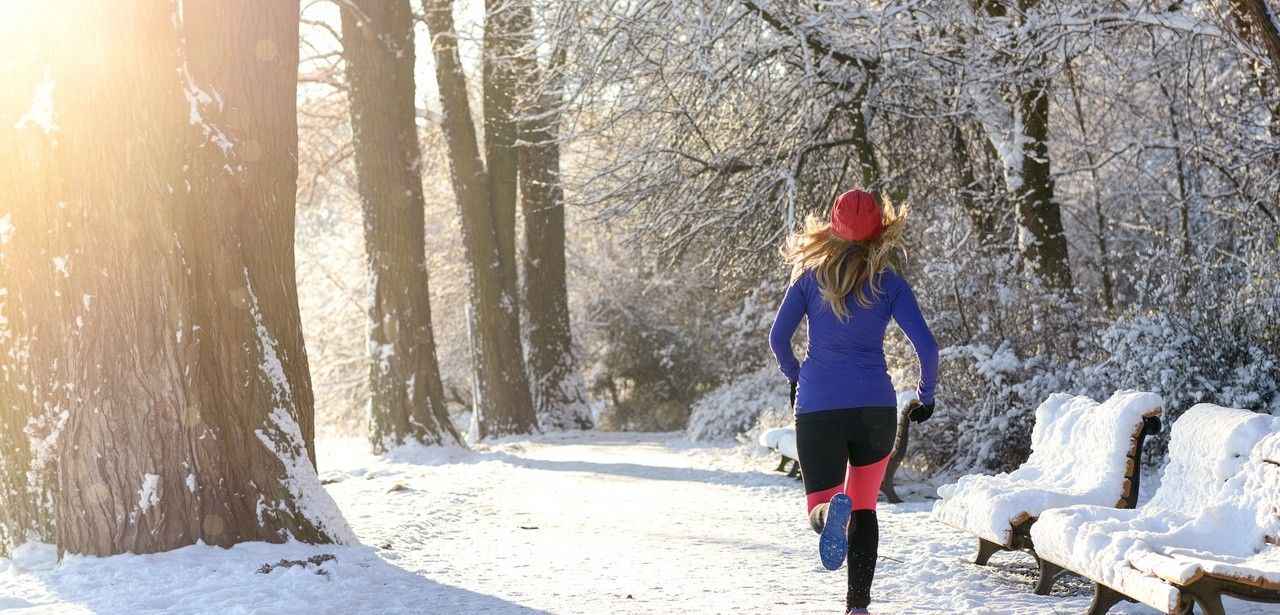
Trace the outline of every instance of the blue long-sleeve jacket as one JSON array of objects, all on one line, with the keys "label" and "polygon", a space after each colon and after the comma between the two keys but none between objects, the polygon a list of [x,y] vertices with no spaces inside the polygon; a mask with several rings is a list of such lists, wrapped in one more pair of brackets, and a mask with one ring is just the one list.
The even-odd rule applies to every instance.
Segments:
[{"label": "blue long-sleeve jacket", "polygon": [[[796,414],[834,409],[896,405],[895,391],[888,373],[884,350],[884,337],[890,317],[895,320],[913,345],[920,361],[919,398],[922,403],[933,403],[938,364],[937,344],[921,313],[916,299],[908,283],[894,271],[887,269],[880,274],[881,293],[877,295],[868,290],[871,306],[863,308],[851,292],[845,299],[851,316],[842,322],[821,297],[814,270],[807,271],[788,288],[770,333],[770,344],[782,373],[793,382],[798,382]],[[808,354],[802,366],[794,354],[791,339],[803,316],[808,316]]]}]

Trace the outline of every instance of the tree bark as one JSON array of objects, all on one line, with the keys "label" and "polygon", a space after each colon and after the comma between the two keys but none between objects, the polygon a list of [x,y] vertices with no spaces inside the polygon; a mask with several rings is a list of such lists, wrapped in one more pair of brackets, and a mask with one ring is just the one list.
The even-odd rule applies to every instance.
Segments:
[{"label": "tree bark", "polygon": [[484,150],[492,215],[499,256],[502,266],[504,291],[513,297],[518,296],[516,253],[516,224],[518,157],[516,142],[518,131],[515,109],[516,84],[521,80],[515,69],[518,54],[528,29],[517,24],[518,12],[527,9],[522,0],[485,0],[482,66],[482,111],[484,126]]},{"label": "tree bark", "polygon": [[51,135],[28,115],[41,88],[43,60],[29,54],[40,36],[28,26],[35,17],[36,5],[14,5],[10,23],[0,23],[0,56],[8,60],[0,64],[0,81],[6,85],[0,91],[0,193],[5,194],[0,204],[0,556],[29,539],[52,541],[52,526],[48,503],[47,476],[31,442],[39,437],[41,413],[36,403],[35,381],[31,378],[29,355],[33,331],[24,308],[31,277],[27,272],[38,263],[51,263],[52,256],[45,254],[34,258],[43,239],[52,235],[41,221],[40,199],[47,189],[42,164],[48,152]]},{"label": "tree bark", "polygon": [[1025,138],[1022,147],[1021,185],[1016,192],[1018,221],[1022,230],[1021,245],[1024,258],[1047,286],[1056,290],[1070,290],[1073,284],[1068,257],[1068,249],[1059,205],[1054,199],[1054,186],[1047,143],[1049,131],[1049,103],[1047,82],[1034,78],[1030,84],[1020,88],[1017,95],[1022,132]]},{"label": "tree bark", "polygon": [[51,38],[49,61],[58,132],[47,171],[53,186],[37,206],[57,231],[55,261],[31,273],[50,288],[43,297],[28,296],[34,329],[29,363],[42,407],[54,409],[48,439],[57,457],[52,502],[56,541],[61,552],[101,555],[163,551],[201,541],[226,546],[248,540],[318,542],[351,539],[350,531],[317,480],[310,453],[312,398],[298,312],[292,253],[296,165],[297,2],[258,3],[251,0],[188,0],[181,5],[133,0],[99,5],[63,0],[55,3],[63,34]]},{"label": "tree bark", "polygon": [[[29,369],[26,363],[24,341],[19,333],[21,325],[16,322],[15,306],[7,292],[0,296],[0,556],[5,555],[9,549],[26,541],[29,536],[45,538],[48,534],[40,498],[28,474],[33,469],[31,448],[25,430],[28,423],[36,414],[30,390],[31,382],[26,375]],[[6,266],[4,255],[0,251],[0,274],[8,281],[13,274]]]},{"label": "tree bark", "polygon": [[452,183],[460,212],[464,248],[469,266],[473,370],[475,375],[474,415],[480,437],[533,432],[536,428],[536,421],[521,349],[517,297],[510,292],[508,281],[515,277],[504,269],[509,258],[504,260],[489,190],[489,179],[481,157],[467,94],[466,79],[460,62],[450,0],[424,0],[425,17],[431,35],[442,114],[442,129],[449,153]]},{"label": "tree bark", "polygon": [[[1248,44],[1252,43],[1260,47],[1269,64],[1270,71],[1263,67],[1264,58],[1254,58],[1251,63],[1257,88],[1265,98],[1267,92],[1276,92],[1280,87],[1280,20],[1280,15],[1272,8],[1268,6],[1267,0],[1229,0],[1230,18],[1240,38]],[[1270,115],[1268,128],[1273,137],[1280,138],[1280,97],[1274,97],[1264,100]]]},{"label": "tree bark", "polygon": [[370,440],[377,453],[408,440],[431,444],[462,441],[448,415],[433,336],[425,244],[424,198],[421,180],[422,157],[417,133],[414,74],[414,20],[409,0],[355,0],[342,6],[342,31],[357,174],[364,215],[364,230],[370,285],[368,344],[370,355]]},{"label": "tree bark", "polygon": [[[1007,174],[1012,194],[1016,202],[1016,216],[1020,232],[1018,240],[1024,261],[1030,265],[1042,283],[1053,290],[1068,291],[1073,287],[1067,244],[1059,205],[1054,199],[1054,185],[1047,142],[1049,133],[1049,82],[1041,77],[1019,75],[1020,82],[1013,85],[1008,95],[1014,107],[1014,117],[1021,143],[1011,144],[1020,148],[1018,168],[1009,168]],[[1010,5],[1017,7],[1011,12],[1020,19],[1039,4],[1040,0],[975,0],[974,5],[992,17],[1004,20],[1010,16]],[[1046,59],[1038,57],[1017,57],[1004,51],[1000,57],[1014,68],[1025,64],[1042,65]],[[1035,47],[1035,40],[1026,42],[1027,49]]]},{"label": "tree bark", "polygon": [[1261,47],[1270,63],[1273,83],[1280,84],[1280,20],[1280,15],[1267,6],[1267,0],[1230,0],[1229,2],[1236,27],[1242,39],[1249,41]]},{"label": "tree bark", "polygon": [[[559,118],[563,103],[557,74],[564,55],[561,49],[554,51],[547,83],[531,42],[526,40],[516,66],[522,78],[519,165],[519,180],[526,246],[524,257],[524,306],[528,343],[528,360],[534,403],[540,426],[547,430],[591,429],[592,420],[584,382],[574,353],[567,295],[564,198],[560,167]],[[523,4],[517,9],[516,32],[530,32],[532,21],[529,6]]]},{"label": "tree bark", "polygon": [[[44,416],[37,404],[35,382],[31,377],[30,346],[33,333],[23,308],[24,291],[21,266],[28,264],[14,262],[17,255],[36,251],[28,244],[40,236],[23,212],[31,212],[38,192],[20,189],[6,193],[12,210],[0,212],[0,363],[0,556],[31,538],[47,541],[53,538],[48,503],[48,475],[45,463],[52,455],[37,456],[33,441],[39,441],[42,431],[38,422]],[[14,187],[35,182],[39,176],[27,174],[40,170],[17,152],[20,141],[14,131],[3,129],[12,126],[16,118],[0,112],[0,187]]]},{"label": "tree bark", "polygon": [[[224,258],[234,245],[244,262],[244,267],[229,267],[220,261],[221,269],[241,269],[240,276],[250,278],[248,292],[256,292],[260,307],[254,321],[258,331],[255,339],[262,342],[263,329],[275,343],[278,361],[286,376],[282,382],[271,382],[274,394],[290,397],[310,462],[314,467],[314,400],[300,322],[294,252],[294,225],[297,185],[297,130],[296,113],[299,9],[297,0],[267,3],[244,0],[184,0],[185,12],[193,27],[185,29],[188,67],[197,83],[208,83],[225,101],[202,112],[207,122],[219,127],[237,148],[230,157],[237,174],[216,174],[207,196],[230,205],[222,209],[222,238],[207,236],[202,244],[211,258]],[[226,169],[228,155],[206,143],[196,151],[210,168]],[[232,326],[237,335],[247,332],[243,320]],[[195,228],[200,234],[208,219],[195,218]],[[261,363],[255,362],[246,369],[256,369]]]}]

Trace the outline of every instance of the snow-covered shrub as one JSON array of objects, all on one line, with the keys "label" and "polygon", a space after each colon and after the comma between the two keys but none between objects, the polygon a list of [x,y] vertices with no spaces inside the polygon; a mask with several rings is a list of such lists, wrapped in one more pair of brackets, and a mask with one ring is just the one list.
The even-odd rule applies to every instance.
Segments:
[{"label": "snow-covered shrub", "polygon": [[[787,271],[776,262],[769,275],[731,279],[690,263],[662,264],[658,253],[642,245],[619,244],[600,232],[584,233],[581,249],[599,257],[571,262],[571,306],[579,315],[574,325],[591,395],[607,404],[598,425],[603,429],[650,430],[685,429],[692,403],[717,385],[771,363],[766,337],[779,301],[785,292]],[[637,232],[622,223],[611,224],[611,233]]]},{"label": "snow-covered shrub", "polygon": [[766,413],[777,411],[785,413],[789,423],[789,394],[787,380],[774,367],[770,366],[746,374],[729,381],[700,398],[693,404],[686,431],[691,440],[710,440],[731,439],[755,427]]},{"label": "snow-covered shrub", "polygon": [[[727,368],[731,375],[743,375],[752,372],[755,367],[767,363],[772,365],[773,359],[767,341],[780,302],[787,288],[789,271],[779,261],[778,265],[768,270],[765,276],[747,289],[741,302],[727,304],[729,313],[720,320],[720,333],[718,341]],[[775,369],[775,376],[782,377]]]},{"label": "snow-covered shrub", "polygon": [[601,413],[598,428],[608,430],[645,431],[667,431],[683,429],[687,421],[690,404],[703,392],[715,384],[720,365],[712,347],[695,332],[680,326],[667,311],[661,311],[641,299],[618,301],[616,296],[594,305],[593,313],[602,325],[596,332],[601,343],[588,375],[588,384],[594,396],[608,400],[611,405]]},{"label": "snow-covered shrub", "polygon": [[[904,266],[904,275],[913,286],[941,349],[935,418],[915,428],[905,464],[922,474],[977,469],[1011,470],[1028,457],[1035,409],[1053,392],[1073,392],[1071,374],[1080,364],[1081,341],[1093,326],[1079,305],[1039,286],[1034,280],[1017,274],[1017,256],[972,245],[971,239],[953,234],[956,221],[941,217],[919,231],[920,242],[954,258],[931,258],[934,252],[920,253],[921,259]],[[905,385],[900,373],[913,376],[917,361],[908,344],[898,336],[885,346],[899,389]]]},{"label": "snow-covered shrub", "polygon": [[[1280,409],[1280,367],[1275,340],[1261,339],[1244,334],[1247,323],[1238,322],[1239,315],[1190,311],[1174,315],[1163,311],[1128,315],[1100,334],[1103,360],[1083,371],[1084,378],[1113,383],[1118,387],[1138,387],[1161,392],[1167,401],[1166,420],[1174,420],[1194,404],[1207,403],[1273,413]],[[1148,445],[1162,451],[1167,442],[1169,431],[1165,430]]]}]

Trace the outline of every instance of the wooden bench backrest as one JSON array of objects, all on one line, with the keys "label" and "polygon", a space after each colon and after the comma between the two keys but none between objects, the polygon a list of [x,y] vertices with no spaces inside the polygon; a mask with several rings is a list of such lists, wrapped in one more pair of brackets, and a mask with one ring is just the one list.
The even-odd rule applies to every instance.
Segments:
[{"label": "wooden bench backrest", "polygon": [[1208,507],[1220,502],[1231,478],[1239,474],[1256,445],[1272,431],[1275,419],[1266,415],[1208,404],[1199,404],[1188,410],[1173,424],[1169,448],[1169,459],[1159,488],[1147,506],[1198,516]]},{"label": "wooden bench backrest", "polygon": [[[1025,464],[1011,474],[1011,478],[1025,478],[1038,481],[1094,489],[1111,484],[1123,495],[1125,482],[1136,469],[1137,442],[1146,416],[1158,416],[1162,410],[1163,400],[1157,394],[1134,391],[1119,391],[1101,404],[1085,396],[1072,396],[1060,393],[1050,396],[1037,410],[1032,435],[1032,452]],[[1118,466],[1107,461],[1117,459]]]}]

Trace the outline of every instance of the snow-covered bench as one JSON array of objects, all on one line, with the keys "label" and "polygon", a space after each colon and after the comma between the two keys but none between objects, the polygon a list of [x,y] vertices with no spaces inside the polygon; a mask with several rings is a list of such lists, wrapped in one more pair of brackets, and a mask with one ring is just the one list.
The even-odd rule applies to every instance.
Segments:
[{"label": "snow-covered bench", "polygon": [[[1163,401],[1158,394],[1134,391],[1119,391],[1101,404],[1085,396],[1052,395],[1036,409],[1032,437],[1032,451],[1027,461],[1013,472],[994,475],[970,475],[937,490],[942,499],[934,504],[933,516],[936,520],[978,536],[979,544],[974,563],[984,566],[993,554],[1002,550],[1021,550],[1039,558],[1029,531],[1044,510],[1077,504],[1134,508],[1138,495],[1142,447],[1145,437],[1159,432]],[[1037,593],[1047,592],[1050,575],[1041,561]]]},{"label": "snow-covered bench", "polygon": [[[910,409],[918,402],[914,391],[901,391],[897,393],[898,415],[898,426],[895,438],[895,442],[880,489],[889,503],[898,503],[902,501],[896,492],[894,485],[895,474],[904,457],[909,440],[909,430],[910,422],[907,417]],[[786,472],[788,476],[794,478],[799,477],[802,470],[799,465],[794,426],[766,430],[759,436],[759,444],[778,453],[781,459],[775,471]]]},{"label": "snow-covered bench", "polygon": [[1142,602],[1168,614],[1190,613],[1194,602],[1208,615],[1223,614],[1222,593],[1265,602],[1280,602],[1280,432],[1280,418],[1201,403],[1192,408],[1173,425],[1167,466],[1160,486],[1151,500],[1136,510],[1119,510],[1094,506],[1074,506],[1046,511],[1031,532],[1042,560],[1088,577],[1095,582],[1094,601],[1089,613],[1100,615],[1122,600]]}]

